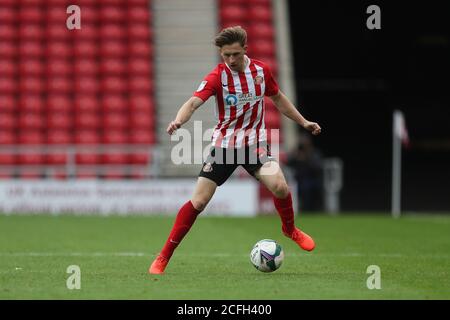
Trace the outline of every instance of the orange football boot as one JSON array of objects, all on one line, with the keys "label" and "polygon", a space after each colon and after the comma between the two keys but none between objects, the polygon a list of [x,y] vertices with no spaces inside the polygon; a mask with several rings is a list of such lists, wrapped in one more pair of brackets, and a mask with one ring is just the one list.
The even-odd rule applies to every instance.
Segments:
[{"label": "orange football boot", "polygon": [[164,257],[160,255],[158,255],[153,262],[150,267],[148,271],[149,274],[164,274],[164,271],[169,261],[169,260]]},{"label": "orange football boot", "polygon": [[307,251],[311,251],[315,248],[315,244],[313,239],[307,234],[303,232],[299,229],[296,226],[294,230],[290,235],[283,230],[284,235],[289,238],[290,238],[298,244],[302,249]]}]

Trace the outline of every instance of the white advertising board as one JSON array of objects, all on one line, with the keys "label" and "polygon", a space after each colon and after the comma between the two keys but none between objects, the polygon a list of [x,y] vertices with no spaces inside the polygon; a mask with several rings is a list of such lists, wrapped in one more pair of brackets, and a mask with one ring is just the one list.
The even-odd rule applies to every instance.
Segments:
[{"label": "white advertising board", "polygon": [[[36,214],[40,213],[63,214],[100,214],[105,215],[112,214],[175,215],[183,204],[191,198],[196,183],[196,179],[159,179],[144,181],[113,181],[91,180],[59,181],[49,180],[37,181],[13,180],[0,182],[0,213],[13,214]],[[251,216],[256,215],[258,208],[258,186],[256,182],[251,180],[230,180],[225,184],[218,188],[213,198],[202,215],[241,216]]]}]

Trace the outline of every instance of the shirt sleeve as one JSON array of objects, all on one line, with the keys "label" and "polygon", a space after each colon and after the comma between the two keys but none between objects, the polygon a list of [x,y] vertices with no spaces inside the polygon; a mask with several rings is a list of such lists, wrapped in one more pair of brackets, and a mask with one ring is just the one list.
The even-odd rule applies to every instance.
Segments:
[{"label": "shirt sleeve", "polygon": [[211,97],[211,96],[216,95],[217,89],[218,76],[216,70],[214,70],[209,74],[208,74],[200,84],[196,91],[192,94],[205,102]]},{"label": "shirt sleeve", "polygon": [[279,90],[279,88],[278,84],[274,78],[272,73],[269,67],[267,66],[264,67],[265,79],[265,96],[272,96],[277,94]]}]

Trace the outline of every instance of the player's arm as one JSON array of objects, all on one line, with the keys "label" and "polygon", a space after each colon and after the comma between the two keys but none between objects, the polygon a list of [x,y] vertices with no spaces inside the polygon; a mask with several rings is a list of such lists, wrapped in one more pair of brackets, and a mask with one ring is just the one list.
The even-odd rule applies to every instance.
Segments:
[{"label": "player's arm", "polygon": [[203,100],[197,97],[193,96],[182,105],[177,114],[175,120],[172,121],[168,126],[167,130],[166,130],[169,135],[172,135],[176,129],[180,128],[184,123],[188,122],[195,110],[201,106],[204,102]]},{"label": "player's arm", "polygon": [[280,112],[300,125],[304,128],[309,131],[314,135],[318,135],[321,131],[321,127],[317,123],[306,120],[285,95],[278,89],[278,93],[272,96],[269,96],[274,103],[277,108]]}]

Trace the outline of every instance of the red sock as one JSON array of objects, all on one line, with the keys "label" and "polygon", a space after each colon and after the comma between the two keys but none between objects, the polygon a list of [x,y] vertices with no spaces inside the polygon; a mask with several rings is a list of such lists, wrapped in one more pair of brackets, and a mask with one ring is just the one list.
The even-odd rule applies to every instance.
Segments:
[{"label": "red sock", "polygon": [[197,215],[201,212],[194,208],[191,201],[187,201],[180,209],[175,220],[174,225],[168,238],[160,254],[165,258],[170,259],[174,251],[184,237],[188,232],[195,221],[197,217]]},{"label": "red sock", "polygon": [[293,232],[295,227],[294,222],[294,213],[292,203],[292,199],[290,191],[288,195],[286,198],[282,199],[277,198],[273,195],[274,204],[279,214],[282,221],[282,230],[287,233],[290,234]]}]

